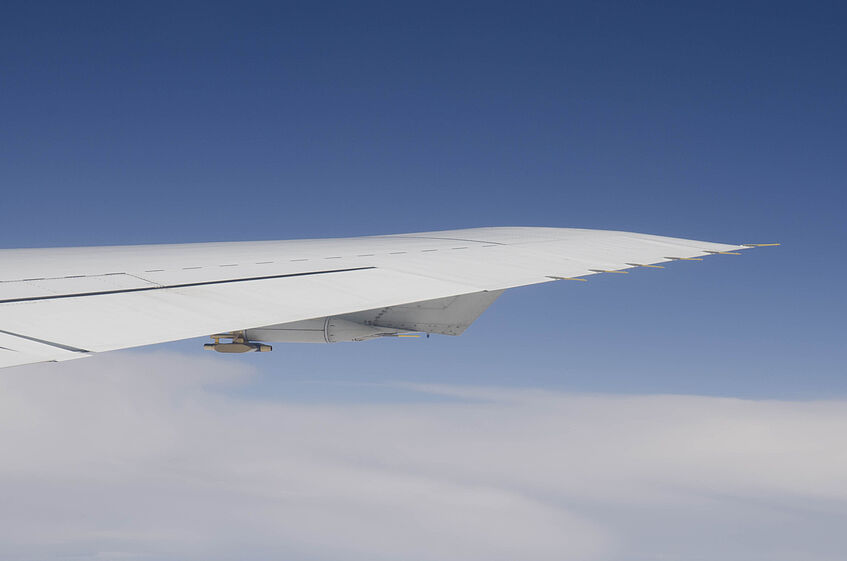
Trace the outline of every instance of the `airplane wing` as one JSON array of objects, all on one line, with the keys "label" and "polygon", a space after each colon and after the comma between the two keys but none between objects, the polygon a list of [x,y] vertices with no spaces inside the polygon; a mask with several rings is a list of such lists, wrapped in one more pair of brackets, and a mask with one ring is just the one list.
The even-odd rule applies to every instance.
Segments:
[{"label": "airplane wing", "polygon": [[84,357],[94,353],[209,335],[216,335],[217,350],[267,350],[261,341],[355,341],[381,336],[401,336],[413,331],[459,334],[506,288],[562,280],[584,280],[595,274],[620,273],[638,266],[660,267],[665,261],[695,259],[718,253],[733,253],[753,245],[730,245],[626,232],[561,228],[507,227],[336,239],[39,249],[0,250],[0,367]]}]

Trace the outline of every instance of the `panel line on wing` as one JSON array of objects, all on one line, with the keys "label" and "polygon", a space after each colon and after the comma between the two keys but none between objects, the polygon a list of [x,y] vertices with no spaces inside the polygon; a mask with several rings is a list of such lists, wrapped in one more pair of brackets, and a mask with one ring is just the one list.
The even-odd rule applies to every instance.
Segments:
[{"label": "panel line on wing", "polygon": [[153,291],[175,288],[181,288],[244,282],[316,275],[346,272],[375,269],[374,265],[362,267],[294,273],[232,279],[226,279],[211,281],[204,281],[189,283],[110,290],[28,297],[16,298],[0,300],[0,304],[61,299],[80,297],[99,296],[103,295]]},{"label": "panel line on wing", "polygon": [[[61,344],[16,333],[3,330],[0,330],[0,333],[42,344],[71,352],[84,353],[90,353],[91,351]],[[15,350],[13,349],[5,349],[8,350]]]},{"label": "panel line on wing", "polygon": [[505,246],[510,244],[489,240],[485,240],[462,238],[427,236],[416,235],[398,234],[400,235],[386,236],[381,237],[387,238],[416,239],[448,240],[449,241],[461,241],[492,245]]}]

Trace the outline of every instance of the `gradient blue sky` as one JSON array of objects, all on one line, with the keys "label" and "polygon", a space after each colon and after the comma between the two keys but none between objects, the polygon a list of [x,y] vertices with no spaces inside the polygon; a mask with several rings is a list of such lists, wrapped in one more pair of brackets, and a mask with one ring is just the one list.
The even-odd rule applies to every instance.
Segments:
[{"label": "gradient blue sky", "polygon": [[[280,345],[269,355],[218,358],[258,364],[263,374],[246,392],[346,399],[386,397],[369,383],[399,381],[535,387],[596,392],[667,393],[794,398],[845,396],[843,294],[847,156],[847,72],[844,9],[839,2],[709,2],[694,3],[171,3],[7,2],[0,23],[0,247],[26,247],[348,236],[480,226],[529,225],[619,229],[732,243],[780,241],[784,246],[578,283],[525,288],[508,292],[462,337],[318,346]],[[199,339],[169,346],[185,352],[201,354]]]}]

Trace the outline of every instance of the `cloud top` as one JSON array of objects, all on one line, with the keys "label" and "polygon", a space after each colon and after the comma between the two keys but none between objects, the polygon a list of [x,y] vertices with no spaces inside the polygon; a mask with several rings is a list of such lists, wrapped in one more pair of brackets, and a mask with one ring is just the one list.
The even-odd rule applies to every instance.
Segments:
[{"label": "cloud top", "polygon": [[252,382],[252,371],[231,361],[181,355],[117,353],[59,365],[39,365],[2,372],[0,380],[0,559],[296,559],[533,560],[594,559],[837,559],[847,542],[838,529],[847,514],[847,403],[843,401],[779,402],[688,396],[581,395],[495,388],[415,386],[409,389],[451,399],[395,403],[314,403],[242,397],[231,391]]}]

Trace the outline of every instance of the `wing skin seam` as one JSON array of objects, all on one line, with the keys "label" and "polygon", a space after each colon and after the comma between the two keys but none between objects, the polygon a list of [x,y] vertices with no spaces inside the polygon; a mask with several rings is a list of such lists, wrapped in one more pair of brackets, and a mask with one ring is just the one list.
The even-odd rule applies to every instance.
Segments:
[{"label": "wing skin seam", "polygon": [[164,290],[174,288],[181,288],[255,281],[294,277],[337,273],[376,269],[375,266],[360,267],[282,274],[219,280],[143,287],[86,292],[52,295],[15,298],[0,300],[0,304],[50,300],[81,297],[99,296],[104,295]]},{"label": "wing skin seam", "polygon": [[[42,344],[48,346],[72,352],[81,353],[90,353],[91,351],[61,344],[54,342],[32,337],[25,335],[4,330],[0,330],[0,333]],[[0,347],[14,352],[20,352],[14,349],[7,349],[4,347]]]},{"label": "wing skin seam", "polygon": [[435,240],[458,241],[472,242],[474,243],[499,245],[503,246],[514,245],[508,243],[485,240],[462,238],[446,237],[428,236],[397,234],[398,235],[380,236],[379,237],[391,239],[428,239]]}]

